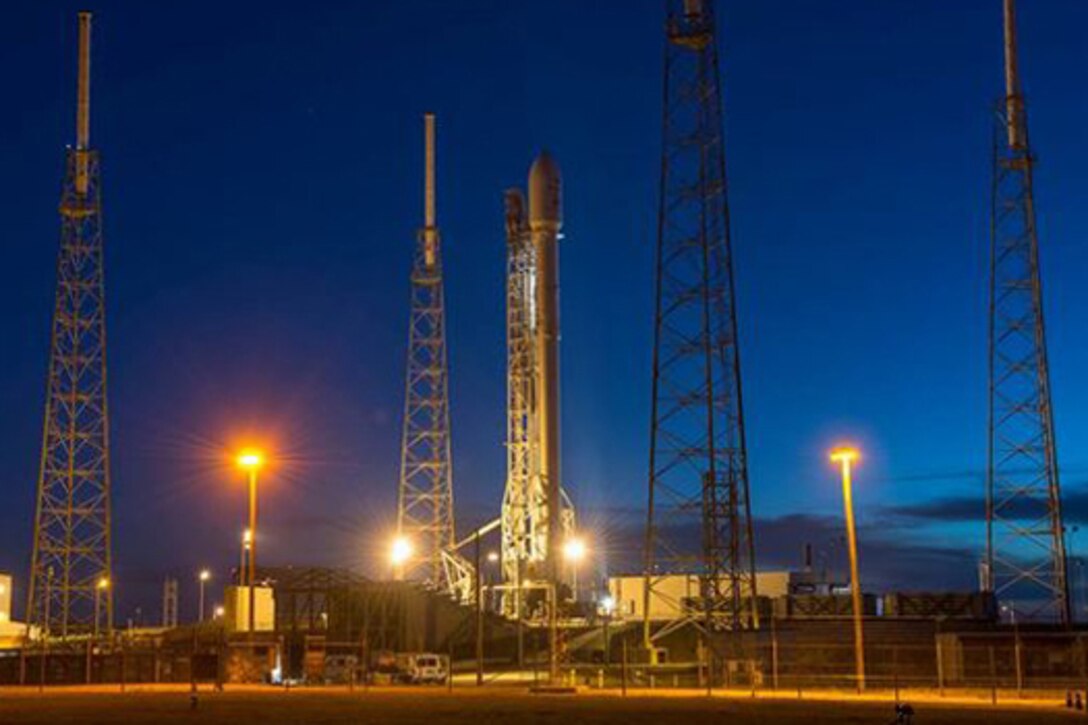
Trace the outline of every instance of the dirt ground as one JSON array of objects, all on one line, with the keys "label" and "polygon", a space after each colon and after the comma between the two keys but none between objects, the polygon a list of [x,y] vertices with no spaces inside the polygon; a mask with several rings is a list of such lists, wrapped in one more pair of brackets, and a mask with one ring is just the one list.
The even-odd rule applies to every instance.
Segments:
[{"label": "dirt ground", "polygon": [[[195,710],[186,691],[109,693],[3,691],[0,695],[0,723],[123,723],[133,725],[144,723],[212,723],[357,724],[397,723],[434,725],[441,723],[540,725],[612,724],[639,725],[678,723],[682,725],[768,723],[851,723],[884,725],[894,720],[891,703],[849,703],[709,698],[689,695],[683,697],[531,694],[513,690],[460,691],[450,694],[440,690],[360,691],[270,690],[199,693]],[[945,723],[1030,723],[1034,725],[1087,719],[1053,705],[1001,708],[939,704],[915,705],[917,725]]]}]

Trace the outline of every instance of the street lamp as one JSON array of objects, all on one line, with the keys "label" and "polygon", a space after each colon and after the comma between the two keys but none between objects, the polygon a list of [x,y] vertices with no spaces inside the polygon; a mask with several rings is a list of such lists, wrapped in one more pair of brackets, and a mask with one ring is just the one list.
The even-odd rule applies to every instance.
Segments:
[{"label": "street lamp", "polygon": [[237,459],[237,465],[248,473],[249,493],[249,524],[248,531],[250,535],[247,584],[248,588],[248,630],[251,637],[255,629],[255,580],[257,545],[257,474],[264,461],[264,456],[260,451],[253,449],[242,450]]},{"label": "street lamp", "polygon": [[220,605],[216,605],[214,608],[213,613],[214,618],[218,620],[223,618],[225,614],[225,610],[224,606]]},{"label": "street lamp", "polygon": [[854,629],[857,688],[860,693],[865,688],[865,664],[861,606],[862,602],[860,578],[858,572],[858,559],[857,544],[853,506],[851,470],[853,465],[860,457],[858,450],[851,447],[841,447],[833,450],[830,455],[831,461],[841,465],[843,495],[850,563],[852,604]]},{"label": "street lamp", "polygon": [[246,586],[247,580],[246,571],[250,547],[252,540],[252,533],[250,529],[246,528],[243,532],[241,537],[240,556],[240,564],[238,576],[238,586]]},{"label": "street lamp", "polygon": [[603,662],[606,666],[610,664],[610,645],[609,626],[615,611],[616,605],[615,598],[610,594],[603,596],[599,603],[599,610],[602,616],[603,622]]},{"label": "street lamp", "polygon": [[577,537],[572,537],[565,542],[563,549],[563,557],[571,568],[572,581],[573,599],[577,601],[578,585],[578,565],[585,559],[587,552],[587,548],[584,540]]},{"label": "street lamp", "polygon": [[198,573],[199,589],[199,607],[198,622],[204,622],[205,602],[205,587],[206,583],[211,577],[211,572],[207,569],[203,569]]},{"label": "street lamp", "polygon": [[103,576],[98,579],[95,586],[94,613],[94,627],[93,629],[94,639],[97,639],[99,635],[100,605],[102,596],[107,592],[110,586],[110,581],[108,577]]}]

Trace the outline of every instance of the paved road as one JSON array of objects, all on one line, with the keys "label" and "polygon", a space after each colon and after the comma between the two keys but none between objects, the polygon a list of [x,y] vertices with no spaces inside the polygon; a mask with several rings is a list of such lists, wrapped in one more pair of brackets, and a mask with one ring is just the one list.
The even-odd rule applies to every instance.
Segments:
[{"label": "paved road", "polygon": [[[362,692],[270,689],[220,693],[200,692],[195,711],[185,691],[161,692],[100,693],[47,691],[45,695],[7,690],[0,694],[0,723],[122,723],[132,725],[147,723],[228,724],[271,723],[318,725],[341,723],[360,725],[395,723],[438,725],[442,723],[538,725],[622,724],[627,725],[790,723],[835,723],[885,725],[894,719],[889,703],[856,703],[772,701],[721,698],[642,696],[624,698],[608,695],[533,695],[512,691],[491,690],[448,693],[437,689]],[[1036,725],[1085,719],[1052,705],[999,708],[926,704],[917,706],[916,725],[934,725],[940,723],[983,723],[990,725],[1027,722]]]}]

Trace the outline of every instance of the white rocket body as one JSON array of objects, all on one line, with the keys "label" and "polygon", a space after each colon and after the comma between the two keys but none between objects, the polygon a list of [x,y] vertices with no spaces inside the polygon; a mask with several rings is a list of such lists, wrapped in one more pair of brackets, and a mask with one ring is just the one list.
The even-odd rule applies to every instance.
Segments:
[{"label": "white rocket body", "polygon": [[559,319],[558,242],[561,225],[561,179],[559,169],[554,160],[545,152],[540,154],[531,167],[528,186],[529,229],[536,256],[536,321],[535,340],[536,370],[538,378],[537,427],[539,438],[540,472],[547,494],[548,571],[552,578],[557,577],[559,572],[561,492],[559,416]]}]

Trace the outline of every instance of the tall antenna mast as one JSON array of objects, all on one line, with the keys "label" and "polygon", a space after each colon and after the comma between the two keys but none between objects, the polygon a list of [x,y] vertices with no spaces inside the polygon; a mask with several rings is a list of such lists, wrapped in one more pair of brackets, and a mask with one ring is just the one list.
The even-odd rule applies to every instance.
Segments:
[{"label": "tall antenna mast", "polygon": [[411,304],[400,476],[398,492],[398,536],[404,550],[412,553],[398,567],[397,577],[423,580],[437,589],[449,589],[453,578],[446,570],[444,552],[449,552],[454,544],[454,521],[444,293],[439,231],[436,224],[435,201],[435,118],[429,113],[424,116],[425,171],[424,194],[424,225],[418,236],[411,275]]},{"label": "tall antenna mast", "polygon": [[1005,95],[995,118],[992,209],[989,344],[989,436],[987,478],[987,580],[997,598],[1016,602],[1019,616],[1068,624],[1073,620],[1069,593],[1059,477],[1045,330],[1033,184],[1033,157],[1028,136],[1026,106],[1019,81],[1014,0],[1004,0]]},{"label": "tall antenna mast", "polygon": [[90,52],[92,15],[88,12],[82,12],[78,14],[79,22],[79,63],[78,67],[76,157],[77,170],[76,177],[76,189],[79,194],[86,194],[88,185],[88,163],[87,152],[90,147]]},{"label": "tall antenna mast", "polygon": [[425,207],[424,211],[425,225],[422,231],[425,244],[425,260],[428,267],[434,267],[438,234],[436,223],[435,164],[435,115],[427,112],[424,116],[425,134]]},{"label": "tall antenna mast", "polygon": [[1005,65],[1007,134],[1009,147],[1013,149],[1023,149],[1026,143],[1025,132],[1024,106],[1019,76],[1015,11],[1014,0],[1004,0],[1004,21]]},{"label": "tall antenna mast", "polygon": [[107,383],[103,235],[98,152],[89,147],[91,13],[80,13],[76,146],[68,150],[60,208],[61,232],[38,488],[33,551],[26,618],[46,637],[83,636],[109,632],[113,618],[111,546],[110,459]]}]

